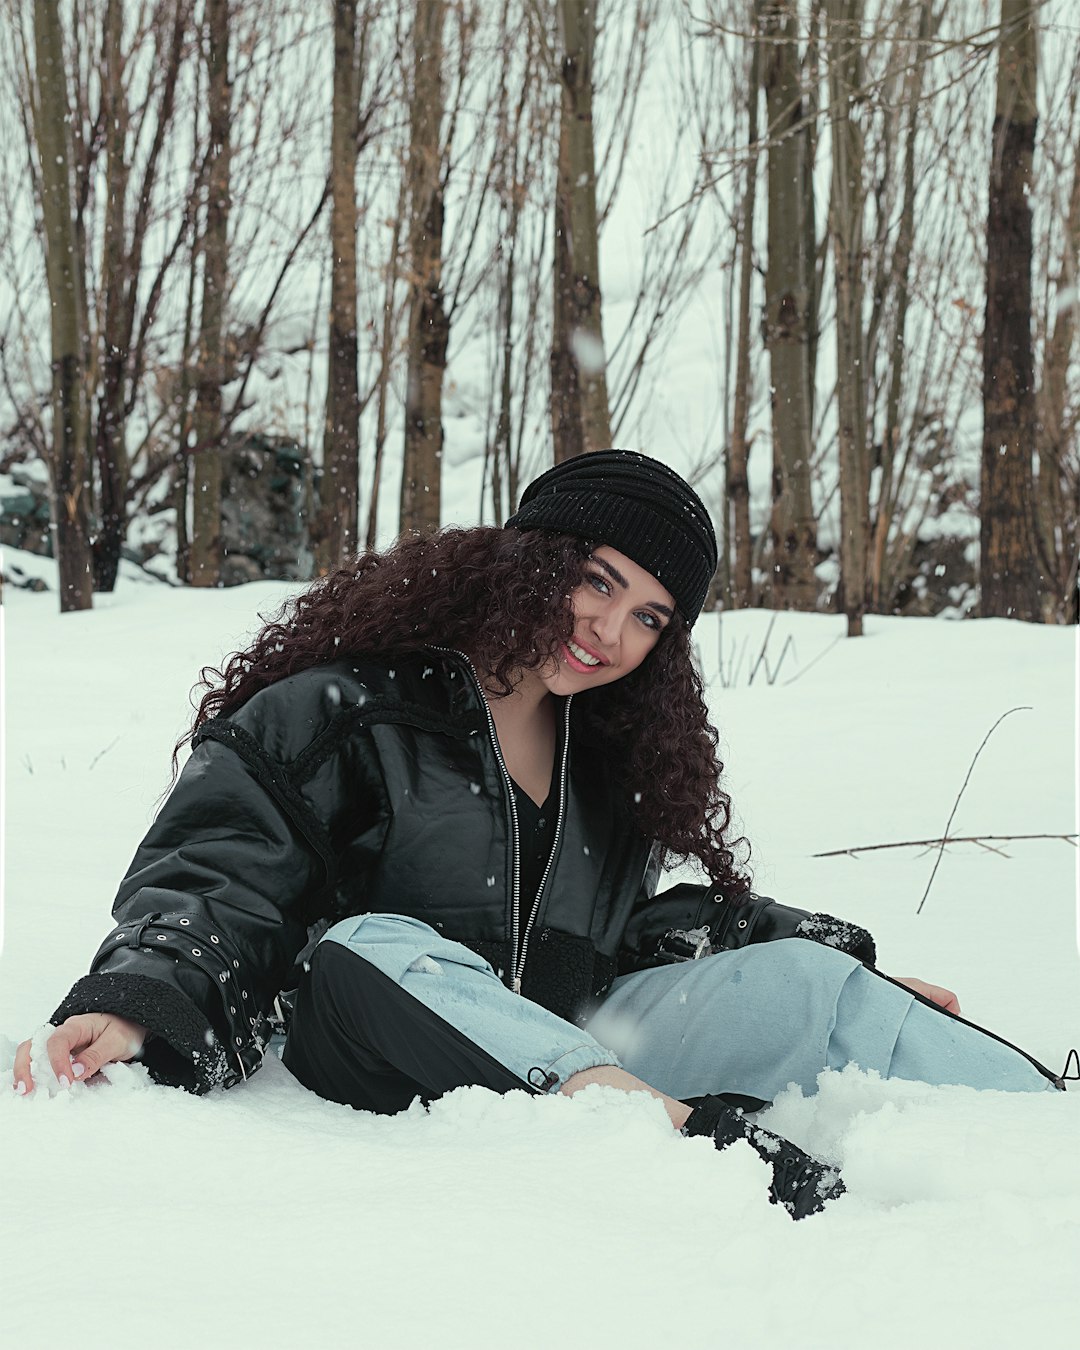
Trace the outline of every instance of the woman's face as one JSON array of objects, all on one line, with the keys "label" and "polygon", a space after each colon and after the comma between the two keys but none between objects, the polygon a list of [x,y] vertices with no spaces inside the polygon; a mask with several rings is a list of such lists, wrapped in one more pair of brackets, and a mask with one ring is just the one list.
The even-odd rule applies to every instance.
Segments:
[{"label": "woman's face", "polygon": [[572,642],[563,648],[556,668],[540,674],[547,691],[564,696],[613,682],[634,671],[655,646],[664,628],[674,618],[675,604],[672,596],[650,573],[618,551],[607,545],[597,548],[587,562],[585,579],[571,597],[575,621]]}]

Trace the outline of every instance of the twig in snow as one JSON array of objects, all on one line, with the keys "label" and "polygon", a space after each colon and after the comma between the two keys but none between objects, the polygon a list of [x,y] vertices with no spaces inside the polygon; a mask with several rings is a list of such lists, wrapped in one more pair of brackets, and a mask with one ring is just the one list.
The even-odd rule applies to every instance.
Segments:
[{"label": "twig in snow", "polygon": [[88,772],[92,770],[98,761],[113,748],[120,738],[119,735],[103,749],[97,753],[88,765]]},{"label": "twig in snow", "polygon": [[[759,668],[764,661],[776,617],[775,611],[770,617],[762,645],[756,660],[749,674],[748,687],[752,686],[754,679]],[[766,663],[766,672],[768,676],[768,667]]]},{"label": "twig in snow", "polygon": [[927,898],[940,863],[949,835],[949,831],[960,801],[971,777],[975,764],[993,733],[1003,720],[1016,711],[1031,710],[1030,705],[1022,705],[1008,710],[998,718],[989,730],[975,753],[959,792],[954,803],[948,819],[935,863],[922,898],[915,913],[920,914]]},{"label": "twig in snow", "polygon": [[974,841],[984,850],[1005,858],[1009,858],[1009,855],[1002,849],[996,848],[980,839]]},{"label": "twig in snow", "polygon": [[1037,833],[1005,836],[988,834],[968,836],[958,836],[938,837],[931,839],[917,839],[838,849],[811,855],[816,858],[844,856],[854,856],[863,852],[910,847],[923,847],[928,849],[934,846],[966,842],[981,844],[988,840],[1000,842],[1011,842],[1027,840],[1056,839],[1067,842],[1076,847],[1075,841],[1080,835],[1061,833]]},{"label": "twig in snow", "polygon": [[[744,636],[737,652],[734,640],[731,645],[728,666],[725,673],[723,650],[722,619],[717,624],[718,639],[717,652],[717,673],[710,678],[709,685],[718,677],[722,688],[736,688],[746,654],[748,635]],[[748,675],[747,687],[751,687],[759,670],[764,664],[766,680],[770,686],[774,684],[789,649],[796,654],[793,635],[787,634],[774,667],[770,667],[767,653],[776,618],[775,612],[770,618],[762,644]]]},{"label": "twig in snow", "polygon": [[801,669],[790,679],[784,682],[784,686],[786,687],[792,684],[810,669],[815,664],[831,651],[835,646],[845,638],[846,634],[841,633],[824,649]]}]

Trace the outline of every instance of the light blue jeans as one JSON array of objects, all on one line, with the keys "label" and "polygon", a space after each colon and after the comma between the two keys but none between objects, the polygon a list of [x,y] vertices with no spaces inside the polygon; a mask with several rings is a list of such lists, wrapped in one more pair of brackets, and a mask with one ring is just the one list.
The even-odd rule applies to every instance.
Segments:
[{"label": "light blue jeans", "polygon": [[812,1094],[821,1070],[854,1064],[887,1077],[1010,1091],[1054,1090],[1052,1083],[1016,1050],[929,1007],[836,949],[801,939],[787,939],[619,977],[582,1028],[511,992],[482,958],[418,920],[393,914],[371,914],[348,919],[329,929],[322,940],[340,943],[375,967],[531,1086],[553,1092],[579,1071],[604,1065],[620,1066],[661,1092],[680,1099],[730,1091],[771,1101],[792,1082]]}]

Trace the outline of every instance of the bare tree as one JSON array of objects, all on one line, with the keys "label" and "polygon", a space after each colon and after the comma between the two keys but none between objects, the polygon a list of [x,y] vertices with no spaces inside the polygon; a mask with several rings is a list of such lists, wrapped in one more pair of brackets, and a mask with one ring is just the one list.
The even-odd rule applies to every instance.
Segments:
[{"label": "bare tree", "polygon": [[442,128],[444,109],[443,84],[443,33],[447,12],[447,0],[417,0],[413,30],[413,85],[410,109],[409,190],[409,245],[411,285],[404,443],[401,488],[400,525],[402,530],[437,530],[441,514],[441,465],[443,445],[442,390],[450,331],[442,281],[445,184],[443,174]]},{"label": "bare tree", "polygon": [[406,181],[404,175],[400,179],[398,202],[392,220],[392,235],[384,267],[384,282],[377,371],[373,391],[376,401],[376,423],[374,439],[374,450],[365,543],[368,550],[376,547],[378,509],[387,434],[395,337],[399,316],[396,293],[401,270],[400,241],[405,215]]},{"label": "bare tree", "polygon": [[42,211],[46,242],[46,261],[51,317],[52,414],[51,467],[56,520],[61,612],[89,609],[92,604],[92,584],[87,511],[90,492],[86,445],[86,411],[83,382],[83,360],[85,348],[85,306],[73,195],[73,156],[63,38],[57,0],[34,0],[34,39],[36,82],[33,98],[33,116],[40,163]]},{"label": "bare tree", "polygon": [[[970,295],[981,286],[984,221],[972,209],[978,189],[978,163],[965,148],[978,133],[981,47],[969,43],[973,10],[935,0],[886,0],[872,11],[858,10],[859,31],[829,21],[825,57],[836,57],[829,90],[830,115],[842,125],[832,168],[842,176],[844,190],[832,196],[828,240],[833,268],[824,277],[825,320],[845,352],[834,386],[821,403],[817,448],[822,509],[833,518],[840,497],[840,590],[845,600],[845,578],[862,560],[843,557],[843,542],[867,520],[866,604],[879,613],[939,606],[943,589],[953,604],[967,605],[966,543],[972,521],[963,504],[971,499],[964,412],[976,394],[977,335]],[[852,230],[861,241],[857,256],[851,253]]]},{"label": "bare tree", "polygon": [[813,609],[816,598],[816,531],[811,490],[812,388],[814,373],[810,368],[813,255],[808,256],[807,199],[812,192],[812,175],[807,163],[808,123],[804,118],[795,0],[759,0],[757,17],[764,45],[760,67],[768,114],[768,260],[764,330],[771,372],[773,451],[773,499],[770,526],[772,545],[770,600],[774,607]]},{"label": "bare tree", "polygon": [[754,225],[759,165],[758,142],[758,106],[762,81],[760,44],[755,23],[754,36],[750,43],[750,67],[746,93],[748,149],[739,223],[739,286],[737,308],[738,324],[731,434],[726,462],[727,530],[726,548],[730,569],[730,602],[733,607],[747,607],[753,603],[751,556],[752,552],[748,467],[749,453],[749,415],[752,393],[750,359],[751,333],[751,292],[754,264]]},{"label": "bare tree", "polygon": [[1035,621],[1041,618],[1039,573],[1032,507],[1034,486],[1032,460],[1036,423],[1031,322],[1032,215],[1029,200],[1037,119],[1037,62],[1036,17],[1030,0],[1002,0],[995,115],[993,129],[987,228],[986,311],[983,339],[983,437],[980,486],[980,585],[982,614]]},{"label": "bare tree", "polygon": [[493,137],[490,159],[492,249],[473,324],[490,342],[486,452],[480,504],[481,518],[504,519],[516,506],[520,484],[529,469],[550,461],[551,409],[546,377],[538,378],[544,354],[551,352],[551,206],[557,169],[558,91],[551,25],[554,9],[524,0],[503,0],[491,38],[501,55],[486,91]]},{"label": "bare tree", "polygon": [[359,501],[359,430],[360,408],[357,315],[357,209],[356,172],[359,149],[359,98],[360,64],[357,40],[357,0],[334,0],[334,60],[330,176],[332,207],[330,230],[332,260],[329,324],[328,385],[319,522],[316,541],[316,565],[322,573],[330,570],[356,549]]},{"label": "bare tree", "polygon": [[561,106],[557,180],[555,194],[554,323],[551,356],[551,412],[556,462],[610,445],[611,434],[602,325],[593,118],[593,57],[596,41],[596,0],[556,0],[561,88]]},{"label": "bare tree", "polygon": [[[499,373],[493,437],[488,456],[493,509],[497,521],[512,513],[517,501],[517,458],[513,441],[515,310],[522,214],[528,200],[523,180],[530,146],[522,143],[534,80],[517,79],[515,97],[511,98],[512,69],[506,61],[501,68],[496,97],[496,131],[497,139],[495,189],[499,213],[496,258],[498,285],[496,304],[499,341]],[[517,33],[511,30],[511,0],[503,0],[499,24],[500,49],[508,54],[523,30],[528,49],[525,69],[534,72],[538,64],[535,25],[521,24]]]},{"label": "bare tree", "polygon": [[861,636],[866,602],[869,493],[869,467],[866,434],[866,350],[863,314],[863,137],[857,100],[864,85],[858,0],[826,0],[828,80],[831,112],[832,166],[829,225],[832,242],[836,299],[837,406],[841,532],[840,571],[848,636]]},{"label": "bare tree", "polygon": [[[84,298],[82,362],[87,443],[86,518],[92,553],[95,590],[113,589],[130,508],[148,484],[146,464],[136,467],[162,417],[150,408],[160,312],[168,306],[168,279],[191,231],[194,216],[193,185],[172,174],[176,107],[187,55],[191,0],[161,0],[142,8],[137,19],[119,0],[75,0],[62,38],[68,106],[75,245],[73,259]],[[23,342],[21,379],[32,389],[37,381],[31,342]],[[33,304],[19,307],[14,324],[27,336],[34,326]],[[142,438],[129,452],[128,427],[135,408]],[[16,0],[8,6],[15,34],[22,37],[22,8]],[[24,77],[15,72],[14,89],[27,90],[31,67],[24,46]],[[32,173],[23,190],[41,198],[41,176]],[[158,456],[150,478],[158,476],[170,456]],[[24,118],[26,139],[35,139],[31,123]],[[33,422],[33,398],[23,405]],[[4,349],[5,374],[13,375]]]},{"label": "bare tree", "polygon": [[[879,181],[879,195],[876,214],[880,239],[892,215],[884,199],[891,178],[893,129],[899,132],[903,117],[903,153],[900,180],[899,222],[893,251],[878,248],[871,325],[873,330],[884,311],[887,288],[894,291],[893,321],[888,327],[887,345],[890,365],[883,434],[880,448],[882,471],[873,523],[868,580],[870,606],[879,613],[891,595],[888,542],[898,503],[895,488],[900,461],[898,455],[901,432],[901,403],[906,366],[907,319],[911,298],[911,260],[915,234],[915,206],[917,190],[916,144],[925,61],[920,58],[920,46],[928,42],[934,22],[930,0],[921,0],[917,7],[916,49],[910,51],[902,98],[896,99],[897,117],[885,122],[883,135],[888,151]],[[873,337],[867,342],[868,370],[873,366]]]},{"label": "bare tree", "polygon": [[1035,504],[1041,565],[1050,582],[1043,596],[1043,614],[1048,621],[1080,623],[1080,593],[1077,570],[1080,559],[1080,396],[1074,380],[1080,267],[1080,43],[1076,44],[1064,68],[1070,75],[1067,94],[1057,112],[1060,137],[1051,136],[1052,105],[1042,143],[1043,177],[1052,178],[1060,190],[1044,194],[1044,200],[1054,203],[1053,215],[1059,223],[1060,253],[1057,263],[1038,268],[1046,278],[1043,312],[1037,327],[1042,339],[1042,359],[1038,395],[1038,465]]},{"label": "bare tree", "polygon": [[[153,57],[158,86],[153,107],[153,132],[131,189],[133,162],[138,152],[146,116],[137,116],[134,129],[127,66],[133,52],[125,45],[123,0],[108,0],[103,34],[100,121],[104,128],[106,198],[100,285],[104,297],[99,342],[100,385],[95,443],[98,478],[100,522],[93,545],[96,589],[113,590],[126,529],[126,513],[131,490],[126,439],[127,424],[145,368],[149,336],[160,302],[165,278],[193,221],[190,201],[182,208],[178,235],[172,239],[140,306],[147,238],[153,220],[152,203],[168,139],[172,133],[178,84],[185,55],[190,9],[189,0],[160,4],[152,17]],[[128,227],[128,204],[133,195],[134,210]]]},{"label": "bare tree", "polygon": [[221,561],[221,452],[224,444],[223,387],[225,380],[225,308],[228,292],[231,133],[230,128],[231,88],[229,70],[230,0],[206,0],[205,57],[207,67],[209,140],[205,219],[201,243],[203,278],[200,326],[200,363],[193,427],[195,442],[193,524],[190,553],[192,585],[206,587],[219,585]]}]

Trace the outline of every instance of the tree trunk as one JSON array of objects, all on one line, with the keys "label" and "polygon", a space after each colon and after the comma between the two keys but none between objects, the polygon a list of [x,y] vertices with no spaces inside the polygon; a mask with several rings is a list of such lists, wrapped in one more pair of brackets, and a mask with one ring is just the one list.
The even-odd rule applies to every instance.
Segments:
[{"label": "tree trunk", "polygon": [[222,412],[222,387],[224,380],[224,319],[228,280],[228,233],[230,174],[229,0],[206,0],[206,42],[209,154],[205,227],[202,243],[203,263],[199,369],[193,426],[195,435],[194,492],[190,554],[191,584],[202,588],[219,585],[221,572],[221,485],[224,430]]},{"label": "tree trunk", "polygon": [[404,446],[399,524],[402,531],[435,531],[441,524],[441,464],[444,438],[441,413],[442,393],[450,328],[442,286],[444,195],[441,133],[443,114],[443,32],[447,9],[446,0],[417,0],[414,19],[414,86],[410,112],[409,193],[409,249],[411,274]]},{"label": "tree trunk", "polygon": [[41,190],[51,322],[52,422],[51,468],[54,496],[61,613],[89,609],[92,604],[92,577],[88,522],[89,468],[86,453],[86,414],[83,381],[86,320],[72,187],[72,149],[62,31],[57,0],[34,0],[35,82],[33,116],[41,168]]},{"label": "tree trunk", "polygon": [[189,443],[193,428],[193,411],[191,403],[192,376],[194,372],[193,349],[195,340],[194,325],[197,291],[197,248],[193,240],[186,277],[182,346],[182,355],[175,406],[177,431],[175,459],[174,498],[176,514],[176,533],[177,543],[176,564],[177,576],[182,583],[191,584],[191,545],[189,525],[189,501],[191,492],[192,458],[189,452]]},{"label": "tree trunk", "polygon": [[809,313],[812,293],[809,278],[814,261],[806,253],[806,131],[798,126],[802,119],[799,54],[793,0],[759,0],[758,23],[765,44],[761,68],[768,113],[768,254],[764,338],[770,360],[773,448],[773,499],[770,526],[772,541],[771,604],[777,608],[814,609],[816,601],[816,531],[811,490],[811,387]]},{"label": "tree trunk", "polygon": [[841,532],[840,573],[848,636],[861,636],[866,603],[869,526],[869,470],[866,429],[865,396],[866,365],[863,320],[863,138],[853,105],[861,84],[859,14],[858,0],[826,0],[828,60],[832,137],[832,179],[829,218],[833,247],[836,300],[837,399]]},{"label": "tree trunk", "polygon": [[556,0],[561,59],[561,103],[554,236],[554,319],[551,361],[551,408],[555,461],[560,462],[578,454],[610,446],[611,435],[602,326],[593,117],[592,65],[596,35],[596,0]]},{"label": "tree trunk", "polygon": [[754,222],[758,168],[758,106],[761,78],[761,44],[754,39],[751,58],[748,94],[748,153],[741,219],[738,325],[732,436],[727,461],[726,483],[728,535],[726,550],[730,568],[730,603],[732,607],[748,607],[753,601],[748,470],[748,423],[751,398],[750,348],[751,332],[751,287],[753,274]]},{"label": "tree trunk", "polygon": [[101,385],[96,433],[100,523],[93,547],[95,589],[106,593],[114,590],[125,531],[125,508],[127,477],[125,438],[125,379],[130,333],[125,331],[127,264],[125,214],[129,175],[126,153],[128,111],[123,79],[123,0],[110,0],[106,9],[102,98],[102,118],[105,128],[107,198],[102,273],[104,315],[101,348]]},{"label": "tree trunk", "polygon": [[980,582],[982,615],[1037,621],[1041,618],[1032,503],[1034,488],[1032,454],[1036,429],[1031,328],[1032,215],[1028,197],[1032,184],[1032,164],[1037,121],[1036,90],[1037,60],[1035,20],[1029,0],[1002,0],[996,103],[991,150],[987,246],[986,313],[983,340],[983,400],[984,422],[980,484]]},{"label": "tree trunk", "polygon": [[902,192],[898,230],[888,282],[895,290],[895,320],[889,340],[889,379],[881,453],[881,479],[871,539],[868,579],[869,603],[874,612],[882,612],[892,599],[894,581],[888,566],[888,541],[893,518],[895,466],[900,437],[900,409],[905,373],[907,316],[909,307],[911,258],[915,235],[916,161],[916,138],[919,127],[924,63],[919,58],[919,50],[928,40],[931,27],[931,0],[920,0],[916,40],[920,47],[916,49],[905,79],[904,113],[900,114],[907,118],[902,176]]},{"label": "tree trunk", "polygon": [[803,158],[803,221],[807,287],[807,354],[809,421],[811,432],[811,450],[814,445],[816,397],[816,370],[820,317],[820,285],[816,207],[814,181],[820,124],[821,40],[824,0],[812,0],[802,75],[805,152]]},{"label": "tree trunk", "polygon": [[492,454],[492,497],[495,519],[499,521],[513,513],[516,503],[512,497],[504,494],[504,485],[511,480],[512,449],[511,438],[512,432],[513,362],[513,304],[515,280],[515,255],[517,224],[517,208],[513,205],[510,216],[510,234],[505,265],[500,274],[498,314],[501,335],[499,403]]},{"label": "tree trunk", "polygon": [[324,574],[356,551],[359,501],[359,435],[360,403],[358,374],[357,291],[357,226],[356,168],[359,142],[359,75],[357,53],[357,0],[336,0],[334,11],[334,66],[331,145],[331,241],[332,255],[327,406],[320,494],[320,518],[316,548],[317,569]]},{"label": "tree trunk", "polygon": [[372,476],[364,547],[371,551],[376,547],[379,501],[387,427],[388,406],[390,395],[394,336],[397,328],[397,311],[395,301],[400,270],[399,244],[405,211],[406,185],[403,177],[399,185],[399,193],[385,275],[384,301],[378,373],[375,392],[376,406],[376,423]]},{"label": "tree trunk", "polygon": [[[497,189],[501,209],[496,258],[498,269],[498,300],[496,310],[500,341],[499,360],[498,404],[491,455],[491,494],[495,521],[499,522],[514,511],[517,504],[514,494],[513,399],[514,393],[513,367],[515,352],[514,331],[514,297],[518,282],[517,263],[524,191],[521,179],[528,166],[520,164],[519,150],[522,125],[529,96],[529,80],[520,83],[512,117],[508,108],[508,79],[505,73],[500,82],[496,124],[500,153]],[[512,39],[508,31],[509,4],[504,1],[500,27],[500,42],[508,48]]]},{"label": "tree trunk", "polygon": [[1080,504],[1068,490],[1063,468],[1068,462],[1071,439],[1077,432],[1066,411],[1068,373],[1075,345],[1077,305],[1065,299],[1071,290],[1074,295],[1080,278],[1080,146],[1077,146],[1068,211],[1065,223],[1062,267],[1052,291],[1055,297],[1053,324],[1046,338],[1042,366],[1042,382],[1038,397],[1038,441],[1039,459],[1036,494],[1036,510],[1041,559],[1054,584],[1044,597],[1044,617],[1049,621],[1078,623],[1076,578],[1077,556],[1080,549]]}]

